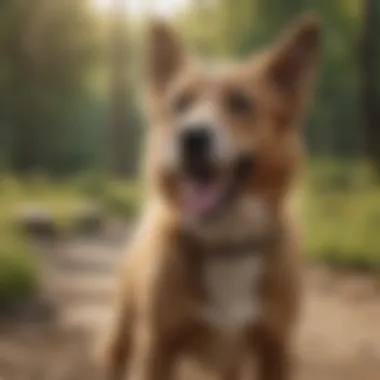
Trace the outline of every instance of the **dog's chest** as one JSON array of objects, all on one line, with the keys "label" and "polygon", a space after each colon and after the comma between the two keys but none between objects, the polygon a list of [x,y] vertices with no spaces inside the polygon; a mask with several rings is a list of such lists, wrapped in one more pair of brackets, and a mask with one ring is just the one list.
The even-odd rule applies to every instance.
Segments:
[{"label": "dog's chest", "polygon": [[205,294],[205,299],[202,309],[202,316],[212,327],[227,333],[236,333],[240,331],[248,324],[256,320],[260,315],[261,309],[260,284],[262,276],[262,260],[260,256],[256,251],[246,255],[227,258],[216,257],[207,259],[203,264],[201,270],[201,277]]}]

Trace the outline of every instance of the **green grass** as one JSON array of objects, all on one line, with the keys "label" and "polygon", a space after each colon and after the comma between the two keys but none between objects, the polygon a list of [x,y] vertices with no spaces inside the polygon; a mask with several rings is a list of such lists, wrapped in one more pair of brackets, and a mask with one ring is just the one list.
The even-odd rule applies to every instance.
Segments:
[{"label": "green grass", "polygon": [[48,211],[52,215],[55,228],[61,234],[68,234],[79,227],[76,210],[84,204],[94,203],[110,217],[129,217],[135,214],[139,207],[141,194],[136,185],[115,182],[109,183],[88,176],[61,182],[50,180],[43,176],[38,176],[24,180],[17,179],[9,174],[0,174],[0,311],[8,306],[33,294],[37,290],[39,268],[37,256],[33,251],[16,218],[18,211],[27,205],[37,205]]},{"label": "green grass", "polygon": [[380,271],[380,187],[376,182],[375,176],[368,166],[360,164],[352,165],[345,163],[320,162],[311,164],[303,184],[300,208],[301,219],[304,223],[306,250],[311,259],[320,262],[325,262],[335,267]]},{"label": "green grass", "polygon": [[24,205],[36,205],[48,211],[52,216],[58,229],[64,233],[76,228],[76,211],[83,205],[92,204],[96,205],[107,215],[111,217],[130,217],[135,215],[141,203],[141,192],[136,184],[105,181],[100,177],[90,175],[59,182],[42,177],[36,177],[26,180],[18,180],[9,175],[0,174],[0,233],[13,233],[16,227],[14,221],[18,210],[22,209]]},{"label": "green grass", "polygon": [[101,176],[92,174],[82,178],[76,182],[77,188],[88,198],[101,205],[102,207],[109,216],[125,218],[135,216],[139,210],[142,202],[143,192],[140,186],[136,183],[132,183],[106,180]]},{"label": "green grass", "polygon": [[1,212],[0,219],[0,233],[16,232],[14,223],[17,212],[27,205],[35,205],[43,208],[47,210],[51,213],[59,228],[65,229],[70,226],[72,216],[77,206],[84,202],[85,199],[71,184],[59,183],[54,184],[42,177],[37,177],[25,181],[17,180],[11,176],[3,174],[0,178],[0,208]]}]

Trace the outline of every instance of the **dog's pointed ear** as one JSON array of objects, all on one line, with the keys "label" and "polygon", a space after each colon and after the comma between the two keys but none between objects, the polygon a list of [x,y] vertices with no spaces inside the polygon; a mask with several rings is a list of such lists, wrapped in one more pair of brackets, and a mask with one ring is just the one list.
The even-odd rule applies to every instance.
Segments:
[{"label": "dog's pointed ear", "polygon": [[161,20],[150,20],[148,31],[147,52],[146,61],[148,86],[149,86],[157,90],[164,90],[167,85],[180,69],[185,62],[185,51],[179,36],[173,31],[171,27]]},{"label": "dog's pointed ear", "polygon": [[315,75],[320,50],[321,40],[321,23],[318,17],[314,15],[309,14],[301,17],[299,21],[289,29],[285,31],[283,35],[275,46],[270,57],[268,68],[268,72],[269,78],[283,94],[291,99],[302,97],[306,95],[309,91]]}]

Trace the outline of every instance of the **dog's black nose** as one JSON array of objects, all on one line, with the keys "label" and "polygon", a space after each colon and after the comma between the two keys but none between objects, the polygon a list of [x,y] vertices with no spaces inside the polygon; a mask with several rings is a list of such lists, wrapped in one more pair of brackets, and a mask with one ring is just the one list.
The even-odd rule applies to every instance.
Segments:
[{"label": "dog's black nose", "polygon": [[211,132],[206,126],[200,125],[196,125],[184,129],[180,136],[182,153],[185,160],[191,160],[197,159],[202,160],[206,159],[210,152],[212,139]]},{"label": "dog's black nose", "polygon": [[207,179],[209,177],[212,165],[212,159],[213,139],[212,130],[205,125],[191,125],[184,128],[180,135],[180,146],[182,162],[184,170],[190,175],[201,180]]}]

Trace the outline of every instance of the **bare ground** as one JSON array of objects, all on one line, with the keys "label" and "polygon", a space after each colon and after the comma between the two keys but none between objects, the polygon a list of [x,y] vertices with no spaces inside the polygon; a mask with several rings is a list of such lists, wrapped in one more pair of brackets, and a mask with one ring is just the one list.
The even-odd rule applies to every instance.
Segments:
[{"label": "bare ground", "polygon": [[[94,335],[108,320],[114,279],[114,270],[120,258],[121,232],[115,235],[94,239],[75,239],[41,247],[44,259],[44,280],[42,286],[47,295],[59,301],[57,305],[58,318],[51,322],[31,322],[28,317],[22,321],[9,320],[0,324],[0,380],[101,380],[101,375],[90,359],[90,350]],[[380,293],[379,280],[368,276],[334,272],[324,268],[305,268],[305,289],[304,308],[301,320],[297,342],[297,380],[380,380]]]}]

